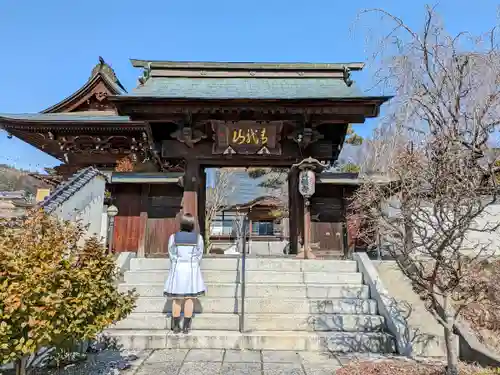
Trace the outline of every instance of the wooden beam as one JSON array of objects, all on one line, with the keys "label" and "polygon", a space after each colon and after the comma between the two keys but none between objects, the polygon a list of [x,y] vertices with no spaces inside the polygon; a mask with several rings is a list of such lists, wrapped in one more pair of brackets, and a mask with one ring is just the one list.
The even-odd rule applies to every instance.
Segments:
[{"label": "wooden beam", "polygon": [[237,164],[248,165],[251,160],[262,165],[263,161],[266,165],[272,160],[273,165],[291,165],[290,162],[294,163],[298,160],[308,156],[321,160],[331,160],[337,150],[338,146],[327,140],[323,140],[313,143],[306,149],[302,155],[296,143],[290,140],[285,140],[281,141],[282,149],[281,155],[260,155],[256,154],[248,155],[243,154],[223,155],[212,154],[213,143],[209,141],[204,141],[197,144],[191,148],[180,142],[172,140],[166,140],[162,142],[162,157],[166,159],[197,159],[201,164],[228,165]]},{"label": "wooden beam", "polygon": [[339,116],[353,116],[374,117],[378,116],[380,106],[391,98],[387,96],[356,98],[314,99],[273,100],[225,99],[214,99],[210,100],[198,99],[147,98],[124,96],[116,96],[109,98],[115,102],[120,115],[128,115],[134,120],[145,113],[152,115],[159,114],[170,115],[189,111],[194,114],[201,113],[212,113],[231,112],[235,113],[250,112],[296,114],[329,114]]},{"label": "wooden beam", "polygon": [[125,183],[148,184],[156,184],[175,183],[181,186],[181,180],[183,176],[183,173],[176,172],[164,173],[144,173],[122,172],[112,172],[111,179],[111,183]]}]

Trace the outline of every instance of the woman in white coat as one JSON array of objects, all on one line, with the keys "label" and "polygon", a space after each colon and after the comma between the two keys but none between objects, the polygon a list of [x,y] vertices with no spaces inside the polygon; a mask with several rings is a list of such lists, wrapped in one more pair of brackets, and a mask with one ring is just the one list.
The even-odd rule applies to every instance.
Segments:
[{"label": "woman in white coat", "polygon": [[184,313],[183,332],[188,333],[190,329],[194,306],[194,299],[205,294],[205,287],[200,268],[200,264],[204,250],[204,242],[202,236],[194,231],[195,227],[195,219],[191,214],[187,213],[182,216],[180,223],[180,231],[170,236],[168,246],[171,265],[167,281],[165,282],[164,293],[165,296],[173,299],[172,320],[172,328],[175,334],[181,332],[180,324],[182,304],[184,301]]}]

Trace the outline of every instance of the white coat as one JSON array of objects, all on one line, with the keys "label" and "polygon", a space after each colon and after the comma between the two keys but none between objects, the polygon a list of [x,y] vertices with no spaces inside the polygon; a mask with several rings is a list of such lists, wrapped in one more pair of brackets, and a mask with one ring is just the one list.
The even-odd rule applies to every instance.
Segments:
[{"label": "white coat", "polygon": [[[171,298],[181,297],[197,297],[205,294],[205,286],[201,272],[200,265],[204,249],[204,242],[202,236],[198,234],[186,232],[180,232],[170,236],[168,246],[171,265],[167,279],[164,288],[164,295]],[[180,241],[185,238],[189,241]],[[177,237],[179,244],[175,243]],[[197,235],[197,243],[195,243],[195,239]]]}]

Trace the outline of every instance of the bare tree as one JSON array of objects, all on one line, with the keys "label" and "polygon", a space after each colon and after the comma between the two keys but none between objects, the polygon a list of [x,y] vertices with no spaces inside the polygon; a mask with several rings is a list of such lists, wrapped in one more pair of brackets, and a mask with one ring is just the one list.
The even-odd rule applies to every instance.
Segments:
[{"label": "bare tree", "polygon": [[[494,249],[486,238],[497,231],[499,225],[486,217],[498,200],[496,154],[491,148],[500,120],[500,56],[494,28],[482,36],[474,37],[464,32],[454,36],[448,35],[433,8],[427,7],[423,32],[416,32],[401,19],[382,9],[366,10],[363,14],[376,14],[388,22],[389,32],[381,37],[376,57],[381,64],[376,78],[395,92],[382,137],[372,144],[372,153],[383,163],[383,172],[390,176],[390,183],[382,184],[369,178],[358,191],[351,208],[362,215],[371,238],[375,228],[384,238],[402,271],[426,300],[429,310],[444,328],[448,361],[447,374],[458,374],[458,355],[454,341],[453,328],[460,310],[468,303],[481,300],[485,295],[484,279],[473,277],[485,259]],[[366,169],[376,169],[376,162]]]},{"label": "bare tree", "polygon": [[209,251],[211,242],[210,237],[212,225],[215,218],[227,205],[229,196],[235,189],[235,187],[232,183],[231,178],[231,170],[225,169],[218,169],[214,184],[212,187],[208,187],[206,193],[206,206],[205,221],[205,247],[207,252]]}]

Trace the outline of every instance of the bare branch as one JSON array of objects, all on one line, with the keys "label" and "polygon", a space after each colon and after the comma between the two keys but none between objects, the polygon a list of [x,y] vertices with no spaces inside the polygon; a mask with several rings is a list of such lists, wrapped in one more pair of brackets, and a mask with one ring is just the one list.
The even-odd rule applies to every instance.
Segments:
[{"label": "bare branch", "polygon": [[[500,51],[495,41],[495,27],[481,37],[475,37],[464,31],[452,36],[447,33],[433,7],[427,7],[422,31],[415,31],[400,18],[382,9],[365,10],[363,14],[378,14],[388,21],[388,33],[381,27],[381,44],[376,46],[379,66],[375,79],[389,86],[396,94],[384,122],[372,139],[367,141],[369,162],[361,168],[367,175],[367,181],[356,193],[350,209],[363,221],[361,235],[367,241],[373,241],[373,233],[379,233],[400,268],[427,303],[428,308],[445,329],[445,336],[451,340],[451,331],[458,315],[468,303],[479,301],[485,297],[486,282],[484,277],[475,277],[487,258],[497,250],[492,245],[498,235],[499,223],[488,218],[498,207],[498,155],[493,155],[494,136],[498,131],[500,112]],[[375,171],[389,174],[391,183],[382,185],[369,178],[371,172]],[[457,357],[455,353],[449,356],[449,370],[456,367]]]},{"label": "bare branch", "polygon": [[206,192],[205,219],[205,241],[207,252],[210,248],[210,236],[212,224],[218,213],[222,211],[228,204],[228,198],[235,189],[235,186],[231,182],[231,177],[232,171],[225,169],[218,169],[215,183],[213,187],[208,187]]}]

